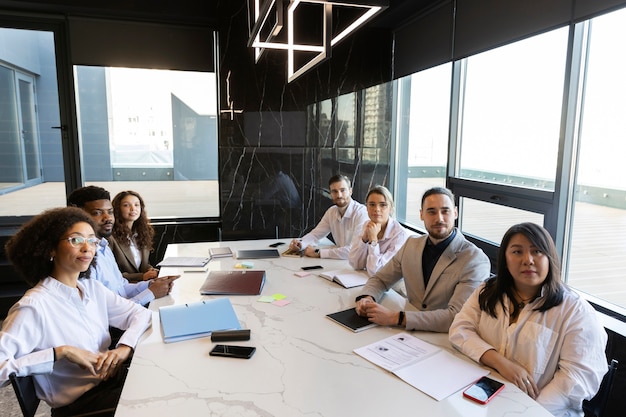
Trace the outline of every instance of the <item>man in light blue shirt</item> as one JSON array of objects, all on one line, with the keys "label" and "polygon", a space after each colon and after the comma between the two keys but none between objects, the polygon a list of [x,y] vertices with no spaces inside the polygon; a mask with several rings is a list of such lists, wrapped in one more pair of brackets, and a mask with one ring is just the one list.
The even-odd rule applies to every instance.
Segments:
[{"label": "man in light blue shirt", "polygon": [[124,277],[119,269],[113,253],[108,245],[106,238],[111,235],[113,226],[115,220],[109,192],[101,187],[93,186],[88,186],[74,190],[68,198],[68,206],[73,206],[81,208],[91,216],[98,226],[97,235],[101,240],[96,252],[96,265],[91,267],[91,277],[96,279],[108,288],[123,297],[145,306],[152,300],[168,295],[171,290],[174,281],[179,276],[172,276],[157,278],[152,280],[135,283],[131,283]]}]

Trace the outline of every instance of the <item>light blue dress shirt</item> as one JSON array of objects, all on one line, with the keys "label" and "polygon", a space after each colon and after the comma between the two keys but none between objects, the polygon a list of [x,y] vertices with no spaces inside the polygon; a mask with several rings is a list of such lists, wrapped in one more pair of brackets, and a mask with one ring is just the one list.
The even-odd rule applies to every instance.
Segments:
[{"label": "light blue dress shirt", "polygon": [[122,274],[116,262],[115,257],[108,245],[108,241],[103,237],[96,252],[96,266],[91,268],[91,277],[99,281],[105,286],[117,294],[123,297],[142,305],[146,305],[155,298],[153,293],[148,288],[150,281],[142,281],[135,283],[130,283]]}]

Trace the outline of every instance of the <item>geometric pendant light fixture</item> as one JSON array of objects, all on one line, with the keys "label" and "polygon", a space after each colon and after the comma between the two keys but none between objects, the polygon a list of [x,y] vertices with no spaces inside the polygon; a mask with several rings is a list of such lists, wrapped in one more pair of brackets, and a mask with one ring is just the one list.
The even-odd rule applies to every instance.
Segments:
[{"label": "geometric pendant light fixture", "polygon": [[[251,26],[248,42],[249,47],[254,48],[256,61],[258,61],[267,49],[287,51],[287,81],[291,82],[331,56],[332,47],[389,6],[387,0],[249,0],[248,8],[251,19]],[[301,39],[307,28],[306,20],[319,19],[316,24],[319,29],[317,39]],[[342,12],[341,27],[338,22],[333,28],[333,17]]]}]

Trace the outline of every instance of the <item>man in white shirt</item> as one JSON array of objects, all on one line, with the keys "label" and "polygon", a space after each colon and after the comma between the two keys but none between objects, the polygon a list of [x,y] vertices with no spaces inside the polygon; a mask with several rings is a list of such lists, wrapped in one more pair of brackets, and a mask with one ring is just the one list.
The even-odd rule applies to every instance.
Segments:
[{"label": "man in white shirt", "polygon": [[68,206],[73,206],[81,208],[91,216],[98,226],[96,233],[101,240],[96,252],[96,265],[91,267],[91,277],[99,281],[112,291],[123,297],[142,305],[146,305],[151,301],[169,294],[171,290],[173,282],[177,277],[171,276],[135,283],[130,283],[122,274],[106,239],[112,232],[113,224],[115,220],[109,192],[101,187],[93,186],[88,186],[74,190],[68,198]]},{"label": "man in white shirt", "polygon": [[[343,175],[335,175],[329,179],[330,192],[334,205],[328,209],[316,227],[310,232],[300,239],[294,239],[290,244],[290,249],[302,251],[304,256],[319,258],[348,259],[353,235],[360,232],[361,225],[369,219],[365,206],[351,198],[352,194],[351,182],[349,178]],[[329,248],[317,248],[315,244],[330,234],[333,238],[336,246]]]}]

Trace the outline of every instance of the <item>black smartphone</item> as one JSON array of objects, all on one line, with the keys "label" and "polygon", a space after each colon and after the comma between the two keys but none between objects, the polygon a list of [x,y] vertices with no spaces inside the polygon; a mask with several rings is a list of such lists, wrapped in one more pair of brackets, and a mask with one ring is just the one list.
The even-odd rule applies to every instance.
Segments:
[{"label": "black smartphone", "polygon": [[323,267],[319,265],[316,265],[312,266],[304,266],[300,268],[303,270],[308,270],[323,269]]},{"label": "black smartphone", "polygon": [[483,376],[474,383],[463,392],[463,395],[467,398],[482,404],[486,404],[498,393],[504,388],[504,384],[485,376]]},{"label": "black smartphone", "polygon": [[277,243],[270,244],[269,247],[275,248],[277,247],[286,244],[283,242],[275,242]]},{"label": "black smartphone", "polygon": [[254,353],[256,351],[256,347],[244,346],[238,346],[218,344],[208,353],[212,356],[219,356],[235,358],[249,359]]}]

